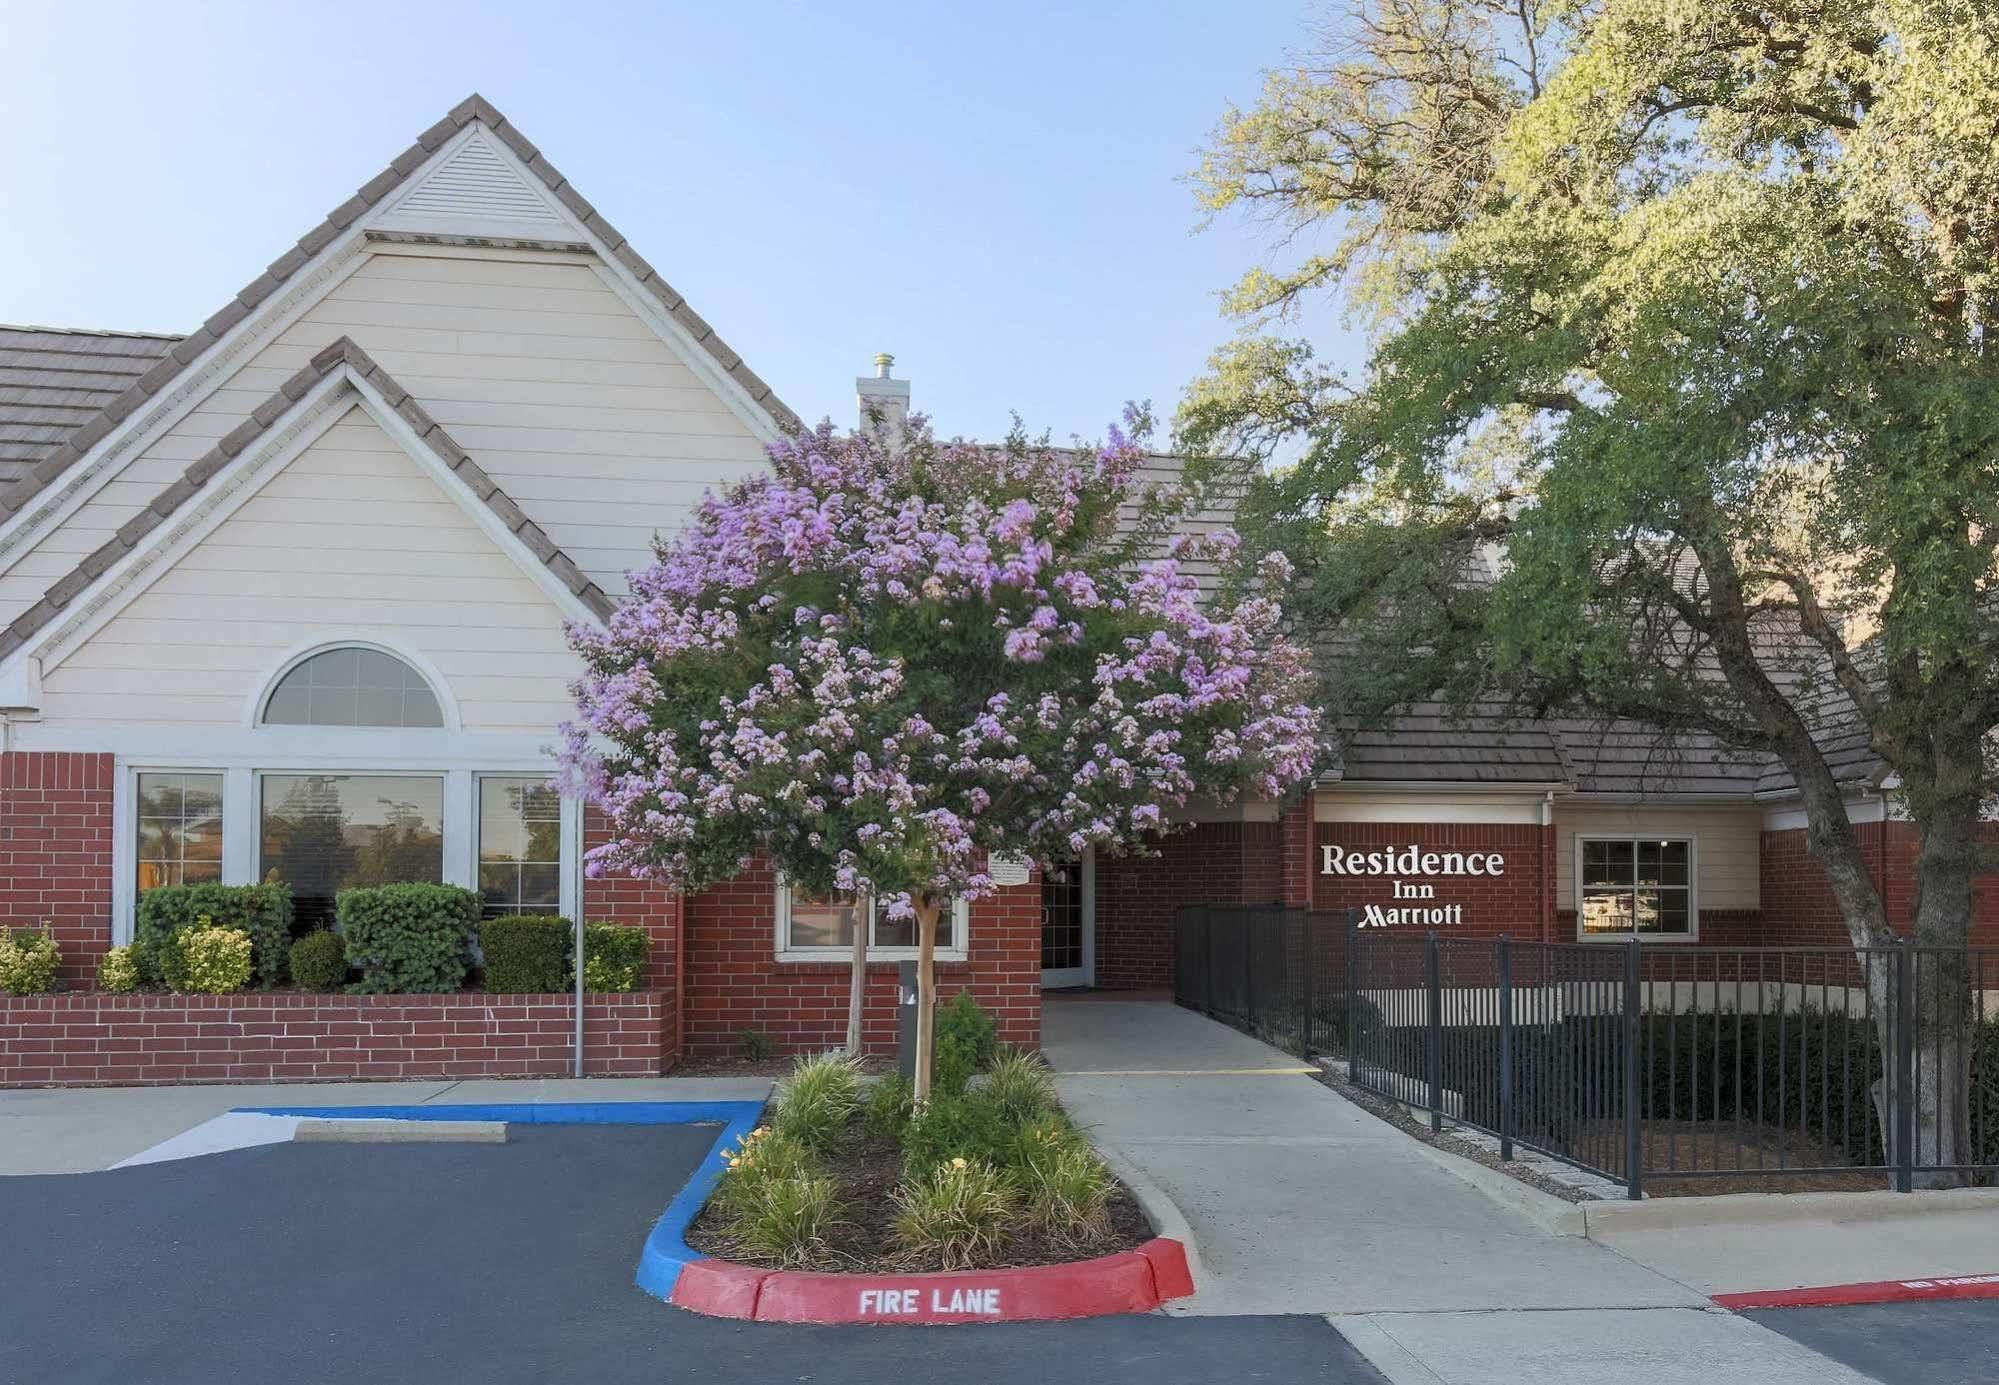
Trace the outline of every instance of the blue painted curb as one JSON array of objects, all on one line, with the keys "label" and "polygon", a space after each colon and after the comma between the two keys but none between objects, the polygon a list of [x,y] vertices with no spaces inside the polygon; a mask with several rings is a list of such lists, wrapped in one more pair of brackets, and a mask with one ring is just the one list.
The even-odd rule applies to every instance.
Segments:
[{"label": "blue painted curb", "polygon": [[707,1258],[687,1245],[684,1233],[702,1208],[725,1167],[723,1156],[759,1123],[765,1103],[751,1101],[679,1102],[638,1102],[345,1106],[324,1107],[286,1106],[233,1108],[244,1113],[326,1119],[477,1120],[540,1125],[569,1124],[648,1125],[719,1123],[722,1127],[708,1154],[671,1201],[648,1234],[635,1275],[637,1287],[663,1301],[668,1301],[682,1269],[690,1261]]}]

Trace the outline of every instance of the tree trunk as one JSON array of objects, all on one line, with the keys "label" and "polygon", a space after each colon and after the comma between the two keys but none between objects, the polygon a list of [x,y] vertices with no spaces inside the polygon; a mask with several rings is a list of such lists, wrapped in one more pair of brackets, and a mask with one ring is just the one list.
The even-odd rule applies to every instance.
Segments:
[{"label": "tree trunk", "polygon": [[846,1051],[857,1059],[862,1055],[863,1035],[863,1017],[868,949],[868,937],[872,910],[857,908],[851,957],[851,970],[846,1041]]},{"label": "tree trunk", "polygon": [[917,1051],[915,1065],[914,1100],[919,1107],[928,1102],[932,1086],[935,1010],[935,974],[934,959],[936,928],[940,907],[933,897],[926,894],[915,900],[918,937]]},{"label": "tree trunk", "polygon": [[[1973,976],[1968,934],[1979,853],[1977,809],[1973,807],[1939,815],[1925,824],[1916,864],[1912,938],[1923,951],[1910,954],[1909,963],[1914,967],[1915,1159],[1918,1164],[1948,1165],[1974,1162],[1970,1125],[1970,1056],[1974,1040],[1972,992],[1984,979]],[[1961,1173],[1918,1174],[1918,1186],[1955,1186],[1965,1180]]]}]

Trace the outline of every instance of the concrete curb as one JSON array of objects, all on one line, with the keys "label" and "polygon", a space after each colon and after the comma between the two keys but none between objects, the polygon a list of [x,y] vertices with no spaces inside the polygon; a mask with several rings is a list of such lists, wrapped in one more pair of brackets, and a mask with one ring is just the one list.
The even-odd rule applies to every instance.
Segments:
[{"label": "concrete curb", "polygon": [[721,1318],[800,1324],[940,1324],[1060,1320],[1151,1311],[1167,1300],[1194,1292],[1180,1244],[1169,1239],[1157,1237],[1133,1250],[1076,1262],[1017,1269],[931,1273],[823,1273],[762,1269],[711,1258],[688,1261],[676,1282],[669,1302],[690,1311]]},{"label": "concrete curb", "polygon": [[1670,1229],[1810,1220],[1845,1222],[1917,1217],[1999,1207],[1999,1188],[1959,1188],[1903,1194],[1891,1191],[1847,1192],[1753,1193],[1645,1199],[1639,1202],[1605,1201],[1578,1205],[1584,1209],[1586,1235],[1633,1230]]},{"label": "concrete curb", "polygon": [[1148,1176],[1119,1151],[1099,1146],[1093,1145],[1104,1162],[1131,1192],[1149,1221],[1156,1236],[1177,1242],[1182,1248],[1193,1293],[1208,1282],[1191,1225],[1176,1203]]},{"label": "concrete curb", "polygon": [[1880,1281],[1832,1286],[1713,1295],[1716,1305],[1735,1311],[1776,1308],[1842,1306],[1884,1303],[1999,1298],[1999,1274],[1890,1281]]},{"label": "concrete curb", "polygon": [[341,1119],[301,1118],[291,1135],[294,1142],[383,1143],[506,1143],[505,1123],[493,1121],[454,1120]]}]

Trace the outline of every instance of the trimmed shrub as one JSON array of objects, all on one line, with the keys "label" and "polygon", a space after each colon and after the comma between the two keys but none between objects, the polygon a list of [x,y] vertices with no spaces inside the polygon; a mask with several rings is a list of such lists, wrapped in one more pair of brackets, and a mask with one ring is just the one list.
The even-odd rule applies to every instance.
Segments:
[{"label": "trimmed shrub", "polygon": [[342,941],[332,930],[321,929],[309,933],[292,944],[288,955],[289,970],[294,983],[303,990],[317,992],[338,992],[347,982],[348,966]]},{"label": "trimmed shrub", "polygon": [[[590,992],[629,992],[638,988],[650,954],[651,940],[643,926],[605,923],[585,923],[584,987]],[[566,950],[565,955],[566,981],[569,974]]]},{"label": "trimmed shrub", "polygon": [[982,1160],[997,1166],[1009,1162],[1016,1131],[1003,1110],[984,1091],[972,1091],[953,1096],[935,1096],[911,1117],[903,1136],[904,1168],[911,1176],[922,1177],[954,1158]]},{"label": "trimmed shrub", "polygon": [[181,930],[175,935],[174,946],[179,955],[184,987],[189,993],[226,994],[242,990],[248,983],[252,973],[252,944],[249,935],[241,930],[222,927],[203,919],[195,927]]},{"label": "trimmed shrub", "polygon": [[863,1120],[866,1132],[873,1137],[901,1142],[914,1110],[913,1088],[909,1080],[897,1073],[876,1080],[869,1091],[865,1103]]},{"label": "trimmed shrub", "polygon": [[486,990],[497,993],[547,993],[564,991],[573,925],[566,919],[551,915],[510,915],[484,919],[478,923],[479,946],[483,957],[483,983]]},{"label": "trimmed shrub", "polygon": [[896,1242],[915,1264],[934,1264],[945,1270],[968,1268],[992,1258],[1018,1215],[1019,1195],[1003,1173],[988,1162],[956,1157],[926,1175],[908,1180],[894,1192],[894,1233]]},{"label": "trimmed shrub", "polygon": [[171,944],[174,935],[205,917],[216,926],[237,929],[251,938],[253,970],[258,985],[267,988],[281,983],[294,920],[290,885],[274,882],[249,885],[196,884],[158,887],[141,893],[136,903],[133,957],[143,982],[184,990],[184,979],[177,974],[177,951]]},{"label": "trimmed shrub", "polygon": [[420,993],[453,992],[462,988],[470,966],[470,943],[479,922],[481,903],[478,893],[455,886],[424,883],[402,883],[341,891],[336,897],[337,930],[344,942],[347,961],[362,974],[353,989],[363,993]]},{"label": "trimmed shrub", "polygon": [[132,992],[139,986],[140,978],[130,945],[111,948],[99,958],[97,970],[97,983],[99,990],[109,993],[120,994]]},{"label": "trimmed shrub", "polygon": [[1027,1223],[1065,1246],[1081,1248],[1101,1242],[1111,1231],[1107,1208],[1116,1183],[1103,1161],[1079,1134],[1061,1121],[1047,1120],[1021,1132],[1015,1147],[1015,1161],[1009,1174],[1024,1198]]},{"label": "trimmed shrub", "polygon": [[52,992],[60,961],[60,950],[51,932],[45,927],[39,930],[0,931],[0,989],[17,996]]},{"label": "trimmed shrub", "polygon": [[996,1027],[992,1018],[967,991],[962,990],[938,1013],[933,1053],[933,1089],[935,1093],[950,1096],[962,1093],[973,1074],[983,1070],[993,1061],[997,1047]]},{"label": "trimmed shrub", "polygon": [[849,1123],[861,1108],[861,1076],[858,1061],[841,1051],[799,1058],[777,1090],[772,1124],[777,1133],[815,1154],[829,1154],[843,1142]]},{"label": "trimmed shrub", "polygon": [[1006,1047],[1001,1049],[981,1087],[986,1096],[999,1106],[1011,1123],[1024,1124],[1042,1116],[1056,1107],[1056,1091],[1052,1072],[1040,1055]]}]

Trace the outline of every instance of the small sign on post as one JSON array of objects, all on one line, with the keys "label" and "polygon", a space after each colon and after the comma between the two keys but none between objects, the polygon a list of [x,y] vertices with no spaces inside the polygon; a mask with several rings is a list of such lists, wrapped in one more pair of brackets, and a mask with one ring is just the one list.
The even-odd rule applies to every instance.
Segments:
[{"label": "small sign on post", "polygon": [[898,1070],[904,1079],[914,1081],[918,1040],[918,1005],[917,962],[905,960],[898,964]]}]

